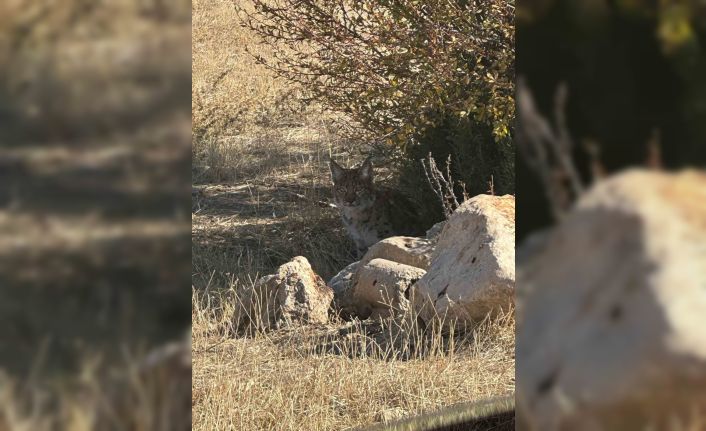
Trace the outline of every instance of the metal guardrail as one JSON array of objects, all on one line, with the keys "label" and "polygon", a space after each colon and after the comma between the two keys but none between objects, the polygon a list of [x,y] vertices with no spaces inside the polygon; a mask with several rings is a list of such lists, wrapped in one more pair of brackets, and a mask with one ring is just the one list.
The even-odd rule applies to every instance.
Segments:
[{"label": "metal guardrail", "polygon": [[488,399],[470,403],[459,404],[434,412],[397,421],[392,423],[375,425],[370,427],[358,429],[358,431],[488,431],[509,431],[515,429],[515,408],[514,395],[504,397]]}]

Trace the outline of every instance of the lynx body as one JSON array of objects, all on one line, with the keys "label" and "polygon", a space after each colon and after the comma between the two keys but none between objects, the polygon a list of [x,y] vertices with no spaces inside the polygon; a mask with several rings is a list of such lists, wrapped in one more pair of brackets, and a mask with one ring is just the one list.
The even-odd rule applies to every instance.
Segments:
[{"label": "lynx body", "polygon": [[350,237],[356,245],[359,257],[372,245],[385,238],[396,235],[412,235],[418,233],[413,224],[414,214],[412,206],[406,198],[392,190],[379,188],[374,184],[372,163],[368,157],[359,168],[345,169],[332,160],[330,164],[333,186],[333,192],[334,202],[340,210],[343,223]]}]

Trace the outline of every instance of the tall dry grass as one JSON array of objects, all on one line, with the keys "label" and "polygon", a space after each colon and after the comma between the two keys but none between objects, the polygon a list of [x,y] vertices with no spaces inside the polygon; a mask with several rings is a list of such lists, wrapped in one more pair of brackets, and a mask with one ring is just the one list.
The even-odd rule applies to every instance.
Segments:
[{"label": "tall dry grass", "polygon": [[301,90],[285,82],[274,79],[272,73],[258,64],[246,51],[246,47],[254,48],[260,55],[267,56],[268,52],[261,49],[253,35],[239,27],[232,0],[195,0],[192,7],[192,37],[193,51],[192,74],[193,78],[192,93],[192,106],[194,133],[197,139],[207,135],[233,134],[259,126],[271,130],[291,123],[298,124],[301,120],[301,113],[307,107],[300,102]]},{"label": "tall dry grass", "polygon": [[[392,420],[459,402],[512,393],[514,385],[514,320],[511,315],[481,324],[473,331],[451,337],[429,329],[424,334],[404,320],[349,322],[334,317],[329,325],[244,333],[233,325],[241,290],[296,256],[305,256],[318,274],[327,279],[354,260],[354,248],[341,226],[338,211],[331,206],[328,160],[332,157],[350,166],[363,156],[352,151],[341,130],[347,120],[307,104],[299,87],[277,80],[246,53],[246,47],[266,57],[254,36],[238,25],[231,0],[199,0],[193,2],[193,175],[192,224],[193,426],[194,430],[232,429],[263,430],[337,430]],[[384,181],[390,176],[385,169],[376,169],[377,180]]]},{"label": "tall dry grass", "polygon": [[514,316],[510,313],[481,323],[464,334],[447,334],[438,327],[421,330],[413,317],[367,321],[344,322],[335,318],[330,325],[301,327],[274,331],[258,330],[236,337],[238,291],[244,286],[236,279],[227,291],[193,292],[193,393],[195,429],[234,429],[321,430],[348,429],[378,422],[385,422],[458,403],[513,393]]}]

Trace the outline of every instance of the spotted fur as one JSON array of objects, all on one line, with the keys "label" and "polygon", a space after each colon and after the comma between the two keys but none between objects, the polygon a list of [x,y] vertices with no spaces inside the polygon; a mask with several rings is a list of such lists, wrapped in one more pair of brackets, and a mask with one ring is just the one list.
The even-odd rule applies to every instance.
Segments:
[{"label": "spotted fur", "polygon": [[347,169],[342,167],[332,160],[330,164],[334,202],[341,212],[342,221],[350,237],[356,244],[358,255],[361,256],[370,246],[387,237],[398,235],[415,235],[419,233],[414,226],[415,213],[409,201],[399,193],[389,189],[385,189],[375,186],[373,179],[373,167],[369,157],[357,168]]}]

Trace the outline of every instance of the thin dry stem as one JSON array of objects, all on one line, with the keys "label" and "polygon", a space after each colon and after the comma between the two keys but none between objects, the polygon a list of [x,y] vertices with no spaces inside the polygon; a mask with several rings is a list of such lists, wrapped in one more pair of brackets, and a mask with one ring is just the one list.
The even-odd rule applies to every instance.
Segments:
[{"label": "thin dry stem", "polygon": [[[420,160],[428,183],[439,200],[441,204],[444,217],[447,218],[462,204],[458,201],[454,188],[456,183],[453,179],[451,172],[451,155],[446,159],[446,173],[444,174],[438,167],[431,153],[429,153],[426,159]],[[465,190],[465,184],[458,182],[458,186],[462,189],[462,196],[467,200],[467,194]]]},{"label": "thin dry stem", "polygon": [[542,183],[553,214],[556,220],[561,220],[572,204],[584,192],[584,185],[574,164],[572,151],[573,145],[566,123],[565,113],[568,90],[565,84],[559,86],[555,95],[554,112],[556,126],[553,130],[550,124],[538,111],[531,93],[524,81],[521,77],[518,81],[517,96],[517,102],[519,123],[518,134],[518,146],[530,168],[538,175]]}]

